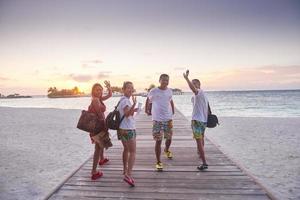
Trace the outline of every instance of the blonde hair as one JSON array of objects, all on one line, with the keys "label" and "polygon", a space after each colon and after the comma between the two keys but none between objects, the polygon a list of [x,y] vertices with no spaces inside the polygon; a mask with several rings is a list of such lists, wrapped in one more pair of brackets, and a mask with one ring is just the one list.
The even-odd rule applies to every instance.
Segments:
[{"label": "blonde hair", "polygon": [[96,83],[92,86],[91,95],[93,97],[95,97],[95,95],[94,95],[96,87],[99,86],[103,91],[103,88],[100,83]]}]

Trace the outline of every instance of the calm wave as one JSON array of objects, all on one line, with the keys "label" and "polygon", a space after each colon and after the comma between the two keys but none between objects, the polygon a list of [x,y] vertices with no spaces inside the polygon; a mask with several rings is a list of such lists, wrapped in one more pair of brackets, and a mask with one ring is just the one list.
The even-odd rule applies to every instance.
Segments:
[{"label": "calm wave", "polygon": [[[210,92],[206,92],[211,105],[212,111],[219,116],[233,116],[256,117],[300,117],[300,90],[286,90],[284,91],[230,91]],[[50,108],[73,109],[85,109],[89,106],[90,99],[89,97],[75,98],[64,98],[50,99],[46,97],[35,97],[37,98],[21,99],[0,99],[0,106],[15,107],[27,107]],[[174,95],[173,97],[176,107],[188,117],[190,117],[192,112],[191,98],[192,94],[191,93],[183,95]],[[114,105],[116,104],[120,97],[113,97],[105,102],[109,110],[113,109]],[[138,101],[144,103],[146,99],[143,97],[138,97]]]}]

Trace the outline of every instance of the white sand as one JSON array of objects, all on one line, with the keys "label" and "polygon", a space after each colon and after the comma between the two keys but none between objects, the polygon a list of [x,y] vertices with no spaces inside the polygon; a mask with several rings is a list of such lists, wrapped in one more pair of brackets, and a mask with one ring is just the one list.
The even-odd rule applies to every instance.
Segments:
[{"label": "white sand", "polygon": [[300,199],[300,118],[274,118],[224,117],[220,119],[220,126],[216,128],[207,130],[207,137],[215,143],[228,155],[241,165],[256,178],[270,191],[279,199]]},{"label": "white sand", "polygon": [[42,199],[76,169],[92,154],[93,148],[86,133],[76,129],[76,124],[80,111],[76,110],[47,109],[27,108],[8,108],[0,107],[0,155],[0,200],[13,199]]},{"label": "white sand", "polygon": [[[0,199],[42,199],[85,161],[93,153],[93,148],[86,133],[76,129],[76,123],[80,113],[79,110],[46,109],[32,108],[10,108],[0,107]],[[299,132],[300,126],[300,118],[241,118],[227,117],[220,119],[222,125],[217,128],[208,130],[206,135],[217,144],[227,153],[246,168],[280,199],[300,199],[300,136]]]}]

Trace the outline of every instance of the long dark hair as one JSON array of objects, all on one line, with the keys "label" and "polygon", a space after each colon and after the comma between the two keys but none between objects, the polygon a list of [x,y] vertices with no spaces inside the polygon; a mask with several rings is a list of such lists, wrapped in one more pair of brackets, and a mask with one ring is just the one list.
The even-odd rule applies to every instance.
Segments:
[{"label": "long dark hair", "polygon": [[91,95],[93,97],[95,97],[94,92],[95,94],[95,89],[98,85],[103,91],[103,88],[100,83],[96,83],[92,86]]}]

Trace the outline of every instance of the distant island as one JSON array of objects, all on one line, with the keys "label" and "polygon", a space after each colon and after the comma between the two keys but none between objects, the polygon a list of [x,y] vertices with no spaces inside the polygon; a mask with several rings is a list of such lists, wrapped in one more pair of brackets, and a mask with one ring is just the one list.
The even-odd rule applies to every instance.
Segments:
[{"label": "distant island", "polygon": [[32,96],[23,96],[21,95],[16,93],[8,95],[9,96],[5,96],[0,93],[0,97],[1,99],[12,98],[32,98]]},{"label": "distant island", "polygon": [[[79,88],[77,86],[72,89],[65,89],[59,90],[55,87],[50,87],[48,90],[48,98],[63,98],[82,97],[87,97],[91,95],[89,94],[85,94],[84,92],[80,92]],[[113,96],[121,96],[123,95],[122,88],[117,86],[111,86]],[[146,97],[148,92],[153,88],[156,87],[154,84],[152,84],[147,88],[145,88],[145,91],[147,92],[135,93],[136,96],[141,96]],[[172,89],[173,94],[176,95],[182,95],[183,93],[181,89],[175,88],[176,89]],[[103,93],[106,94],[106,92]]]},{"label": "distant island", "polygon": [[55,87],[50,87],[48,90],[48,98],[65,98],[78,97],[82,97],[87,96],[84,92],[80,92],[78,87],[74,87],[73,89],[65,89],[59,90]]},{"label": "distant island", "polygon": [[[181,90],[182,89],[175,88],[173,90],[172,88],[173,95],[181,95],[185,93]],[[152,89],[158,86],[155,86],[155,84],[150,84],[149,87],[144,89],[147,93]]]}]

